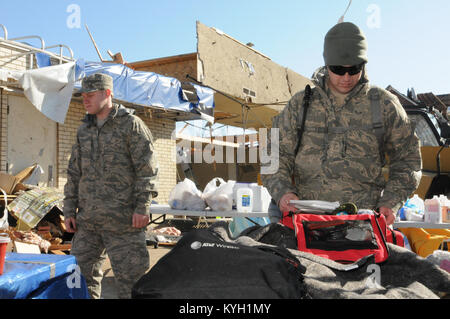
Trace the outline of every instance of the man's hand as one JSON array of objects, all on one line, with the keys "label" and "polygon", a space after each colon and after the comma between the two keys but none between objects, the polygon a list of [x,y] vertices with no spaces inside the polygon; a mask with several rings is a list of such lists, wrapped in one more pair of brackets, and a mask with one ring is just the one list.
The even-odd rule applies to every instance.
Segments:
[{"label": "man's hand", "polygon": [[391,209],[387,207],[380,207],[379,209],[379,213],[385,216],[387,225],[392,225],[394,222],[396,217],[392,209]]},{"label": "man's hand", "polygon": [[73,217],[69,217],[71,218],[65,218],[64,223],[65,223],[66,231],[69,233],[75,233],[77,230],[76,223],[76,219]]},{"label": "man's hand", "polygon": [[282,213],[283,212],[288,212],[290,211],[294,212],[298,210],[295,206],[290,204],[290,201],[293,200],[299,200],[299,198],[293,193],[287,193],[283,195],[279,202],[279,207]]},{"label": "man's hand", "polygon": [[132,217],[132,226],[135,228],[143,228],[147,226],[149,222],[150,219],[148,215],[145,215],[134,213]]}]

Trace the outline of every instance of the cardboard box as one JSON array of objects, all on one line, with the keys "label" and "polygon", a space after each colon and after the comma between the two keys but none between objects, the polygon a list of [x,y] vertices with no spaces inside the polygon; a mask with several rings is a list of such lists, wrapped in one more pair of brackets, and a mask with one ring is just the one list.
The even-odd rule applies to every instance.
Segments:
[{"label": "cardboard box", "polygon": [[0,188],[2,188],[6,193],[7,194],[13,194],[13,192],[16,186],[19,182],[19,179],[16,177],[12,175],[0,172]]},{"label": "cardboard box", "polygon": [[22,182],[32,175],[34,171],[39,165],[35,164],[31,166],[26,168],[14,176],[10,174],[0,172],[0,186],[7,194],[11,195],[21,190],[29,190]]},{"label": "cardboard box", "polygon": [[37,166],[37,164],[35,164],[31,166],[26,168],[15,175],[19,182],[22,182],[29,177],[30,177]]},{"label": "cardboard box", "polygon": [[62,205],[64,197],[63,192],[55,188],[44,188],[34,188],[21,194],[12,202],[8,206],[9,212],[21,221],[20,228],[18,225],[18,230],[27,230],[35,227],[45,216],[48,213],[55,207],[62,212]]}]

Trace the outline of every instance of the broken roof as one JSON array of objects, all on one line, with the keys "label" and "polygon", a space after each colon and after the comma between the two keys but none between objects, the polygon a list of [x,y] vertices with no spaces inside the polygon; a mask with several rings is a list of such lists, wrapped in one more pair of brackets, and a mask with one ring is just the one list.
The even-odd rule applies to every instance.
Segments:
[{"label": "broken roof", "polygon": [[192,119],[202,118],[210,121],[213,114],[214,102],[213,90],[196,84],[188,83],[184,83],[175,78],[165,76],[152,72],[136,71],[122,64],[118,64],[95,62],[86,62],[78,59],[76,79],[78,80],[74,87],[78,89],[81,87],[81,79],[86,76],[96,73],[104,73],[109,75],[113,78],[114,84],[114,99],[134,104],[140,106],[155,107],[168,110],[187,113],[191,114]]}]

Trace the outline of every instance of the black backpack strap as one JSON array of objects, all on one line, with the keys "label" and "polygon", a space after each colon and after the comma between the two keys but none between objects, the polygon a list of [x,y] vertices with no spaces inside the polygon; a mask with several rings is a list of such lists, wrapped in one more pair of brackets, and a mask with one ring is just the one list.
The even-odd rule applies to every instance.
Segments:
[{"label": "black backpack strap", "polygon": [[381,98],[379,92],[376,88],[371,88],[369,91],[369,97],[371,106],[373,129],[377,138],[379,146],[379,152],[381,161],[384,167],[385,161],[384,138],[384,126],[382,113],[381,106]]},{"label": "black backpack strap", "polygon": [[302,120],[300,128],[298,130],[298,138],[295,150],[295,155],[297,154],[300,147],[303,134],[305,128],[305,124],[307,112],[310,104],[310,101],[312,93],[311,87],[308,83],[308,85],[306,85],[304,95],[303,102],[302,106],[303,112]]},{"label": "black backpack strap", "polygon": [[387,227],[387,232],[388,230],[391,234],[392,238],[392,243],[395,245],[397,245],[397,241],[396,234],[390,227]]}]

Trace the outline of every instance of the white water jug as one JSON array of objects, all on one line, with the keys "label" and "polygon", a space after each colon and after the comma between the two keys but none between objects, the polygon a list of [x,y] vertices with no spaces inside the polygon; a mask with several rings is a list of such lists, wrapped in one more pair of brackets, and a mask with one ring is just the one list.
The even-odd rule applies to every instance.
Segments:
[{"label": "white water jug", "polygon": [[442,223],[442,215],[441,204],[439,199],[438,196],[434,195],[432,199],[426,199],[425,202],[425,212],[424,221],[428,223]]},{"label": "white water jug", "polygon": [[244,187],[246,188],[240,188],[237,190],[236,197],[236,208],[238,212],[247,213],[252,212],[253,208],[253,192],[251,188],[250,188]]}]

